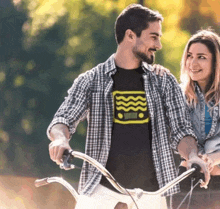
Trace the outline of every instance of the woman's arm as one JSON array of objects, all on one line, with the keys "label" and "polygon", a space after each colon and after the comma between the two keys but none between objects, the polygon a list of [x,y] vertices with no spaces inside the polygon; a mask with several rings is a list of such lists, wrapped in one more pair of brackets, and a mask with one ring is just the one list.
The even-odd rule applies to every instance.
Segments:
[{"label": "woman's arm", "polygon": [[220,164],[220,151],[218,151],[213,153],[207,154],[208,159],[209,157],[212,162],[213,166]]}]

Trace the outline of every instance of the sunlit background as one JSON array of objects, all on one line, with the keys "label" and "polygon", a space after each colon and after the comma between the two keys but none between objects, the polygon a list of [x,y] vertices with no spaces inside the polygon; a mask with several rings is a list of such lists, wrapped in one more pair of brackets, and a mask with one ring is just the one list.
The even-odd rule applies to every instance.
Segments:
[{"label": "sunlit background", "polygon": [[[62,176],[74,184],[78,180],[79,172],[61,172],[57,166],[49,159],[48,148],[49,141],[46,136],[46,129],[54,114],[66,95],[66,91],[71,85],[77,75],[106,60],[116,49],[114,34],[114,21],[121,10],[131,3],[140,3],[152,9],[157,10],[164,15],[162,44],[164,48],[156,56],[156,62],[170,69],[179,81],[180,61],[185,43],[192,34],[202,28],[212,27],[216,32],[220,34],[220,0],[148,0],[143,1],[119,0],[0,0],[0,125],[0,209],[26,209],[74,208],[74,203],[70,194],[58,184],[51,185],[36,189],[33,182],[37,178],[42,178],[48,176]],[[80,152],[84,150],[86,123],[80,124],[70,145]],[[220,204],[216,204],[216,208],[220,208]]]}]

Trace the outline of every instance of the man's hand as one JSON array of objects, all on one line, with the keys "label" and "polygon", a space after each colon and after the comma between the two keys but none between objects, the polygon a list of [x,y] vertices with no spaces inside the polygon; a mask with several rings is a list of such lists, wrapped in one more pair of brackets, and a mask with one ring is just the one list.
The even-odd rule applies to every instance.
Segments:
[{"label": "man's hand", "polygon": [[214,162],[208,154],[203,154],[205,155],[199,155],[199,157],[207,164],[210,174],[213,169],[215,165]]},{"label": "man's hand", "polygon": [[68,150],[72,148],[69,145],[70,134],[69,131],[68,127],[64,124],[55,124],[51,129],[49,134],[48,135],[49,139],[52,141],[49,145],[49,154],[51,159],[59,165],[62,161],[62,158],[64,150],[68,149]]},{"label": "man's hand", "polygon": [[52,160],[58,164],[58,166],[61,162],[62,164],[62,158],[64,150],[68,149],[68,150],[72,148],[69,145],[69,141],[65,139],[57,139],[53,141],[49,144],[49,153],[51,160]]},{"label": "man's hand", "polygon": [[180,142],[178,146],[178,150],[180,155],[187,161],[187,169],[191,168],[191,167],[193,163],[198,164],[201,168],[201,172],[204,173],[205,179],[205,181],[201,183],[200,187],[208,188],[207,187],[207,186],[210,180],[210,175],[209,166],[206,161],[205,161],[200,157],[198,155],[198,149],[196,140],[193,137],[189,136],[185,136]]},{"label": "man's hand", "polygon": [[199,165],[201,167],[201,171],[204,175],[205,177],[205,181],[202,182],[200,186],[200,187],[207,188],[208,184],[210,180],[210,172],[209,168],[210,169],[208,164],[201,158],[195,155],[194,156],[189,158],[189,160],[187,160],[187,169],[190,169],[192,165],[193,163],[194,165],[194,163]]}]

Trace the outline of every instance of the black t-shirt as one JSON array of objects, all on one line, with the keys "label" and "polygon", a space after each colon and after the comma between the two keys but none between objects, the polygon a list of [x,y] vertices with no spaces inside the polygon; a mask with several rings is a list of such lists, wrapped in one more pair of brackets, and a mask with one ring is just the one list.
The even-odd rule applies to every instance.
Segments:
[{"label": "black t-shirt", "polygon": [[[127,189],[140,188],[146,191],[154,191],[158,189],[158,183],[156,177],[155,170],[153,165],[151,144],[152,138],[152,134],[151,125],[144,88],[144,85],[142,75],[144,71],[141,67],[133,70],[126,70],[117,67],[117,71],[113,78],[114,82],[113,89],[114,111],[113,126],[112,133],[111,146],[106,167],[118,182]],[[101,181],[101,184],[111,189],[115,190],[104,176]]]}]

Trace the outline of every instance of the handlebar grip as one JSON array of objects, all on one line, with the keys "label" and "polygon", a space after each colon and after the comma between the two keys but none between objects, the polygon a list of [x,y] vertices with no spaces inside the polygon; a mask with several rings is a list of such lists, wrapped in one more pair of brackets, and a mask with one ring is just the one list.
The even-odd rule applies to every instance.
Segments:
[{"label": "handlebar grip", "polygon": [[205,178],[205,177],[203,173],[201,173],[201,169],[200,165],[199,165],[195,163],[193,163],[191,167],[191,168],[195,168],[195,170],[192,174],[193,179],[194,178],[198,178],[203,180],[204,182]]},{"label": "handlebar grip", "polygon": [[70,151],[66,149],[65,151],[64,149],[62,160],[63,158],[63,164],[64,168],[68,169],[71,168],[71,161],[73,158],[73,157],[70,153]]},{"label": "handlebar grip", "polygon": [[44,179],[39,179],[35,180],[34,184],[35,184],[36,187],[39,187],[49,184],[47,181],[47,178],[42,178]]},{"label": "handlebar grip", "polygon": [[191,167],[191,168],[195,168],[194,174],[195,173],[200,173],[201,169],[200,165],[199,165],[195,163],[193,163]]},{"label": "handlebar grip", "polygon": [[69,154],[69,150],[67,148],[65,151],[64,149],[63,156],[68,156]]}]

